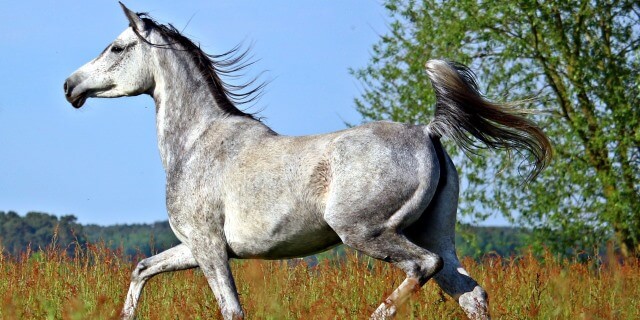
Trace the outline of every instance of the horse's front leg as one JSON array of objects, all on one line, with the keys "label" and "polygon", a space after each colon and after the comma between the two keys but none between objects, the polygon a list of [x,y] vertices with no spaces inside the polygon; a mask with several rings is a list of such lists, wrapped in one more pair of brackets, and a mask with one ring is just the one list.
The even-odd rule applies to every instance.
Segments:
[{"label": "horse's front leg", "polygon": [[188,269],[197,267],[198,265],[189,248],[182,244],[176,246],[151,257],[141,260],[132,273],[130,286],[121,316],[124,319],[133,319],[138,301],[142,290],[146,282],[152,277],[160,273],[165,272]]},{"label": "horse's front leg", "polygon": [[226,242],[223,240],[223,236],[202,235],[199,237],[194,234],[191,238],[190,242],[194,244],[191,249],[212,290],[220,308],[220,312],[225,320],[229,320],[244,319],[244,314],[240,304],[236,287],[230,268]]}]

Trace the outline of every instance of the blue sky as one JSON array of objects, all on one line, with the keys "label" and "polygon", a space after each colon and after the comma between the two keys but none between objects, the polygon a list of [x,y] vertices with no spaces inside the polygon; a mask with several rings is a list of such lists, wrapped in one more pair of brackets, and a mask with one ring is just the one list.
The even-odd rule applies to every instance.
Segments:
[{"label": "blue sky", "polygon": [[[127,21],[116,1],[12,1],[4,3],[0,15],[0,183],[0,211],[14,210],[21,214],[31,211],[42,211],[58,215],[73,214],[83,223],[109,224],[150,222],[167,219],[164,195],[165,179],[157,147],[153,100],[147,96],[113,99],[90,99],[81,110],[75,110],[65,100],[62,89],[65,78],[82,65],[95,57],[126,28]],[[379,0],[330,1],[138,1],[124,2],[131,10],[148,12],[158,21],[173,24],[210,53],[222,53],[241,43],[253,43],[253,54],[259,60],[250,70],[249,76],[267,70],[264,80],[272,80],[263,97],[252,111],[259,111],[266,124],[281,134],[300,135],[328,132],[345,128],[345,122],[360,124],[361,116],[355,111],[353,101],[360,93],[360,85],[348,72],[349,68],[364,67],[370,58],[372,46],[387,29],[388,17]]]}]

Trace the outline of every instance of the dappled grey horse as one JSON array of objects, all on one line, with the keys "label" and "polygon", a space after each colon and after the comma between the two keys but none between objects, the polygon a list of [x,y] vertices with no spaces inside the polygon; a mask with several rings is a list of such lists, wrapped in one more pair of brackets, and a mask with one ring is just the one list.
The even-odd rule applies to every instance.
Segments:
[{"label": "dappled grey horse", "polygon": [[392,263],[406,273],[406,278],[374,312],[372,318],[391,318],[401,303],[433,277],[442,289],[456,300],[470,318],[489,319],[487,294],[460,265],[453,245],[459,184],[456,169],[440,142],[441,136],[448,136],[465,149],[475,148],[474,139],[492,148],[514,148],[527,150],[532,156],[534,168],[529,178],[535,177],[549,162],[551,154],[549,141],[537,126],[523,117],[526,111],[489,102],[480,95],[472,71],[459,64],[437,60],[427,61],[426,70],[437,95],[435,117],[427,126],[387,122],[374,122],[334,133],[300,137],[280,136],[254,117],[238,109],[236,104],[254,99],[262,85],[234,86],[224,82],[220,75],[229,75],[243,67],[243,53],[209,56],[170,25],[159,24],[144,14],[136,14],[122,5],[130,26],[96,58],[72,74],[63,85],[67,99],[77,109],[90,97],[114,97],[150,94],[156,103],[158,145],[167,179],[166,196],[170,226],[182,244],[141,261],[135,268],[122,313],[124,319],[132,319],[144,284],[153,276],[163,272],[200,267],[207,279],[225,319],[243,318],[243,313],[229,265],[229,258],[281,259],[309,255],[343,243],[372,257]]}]

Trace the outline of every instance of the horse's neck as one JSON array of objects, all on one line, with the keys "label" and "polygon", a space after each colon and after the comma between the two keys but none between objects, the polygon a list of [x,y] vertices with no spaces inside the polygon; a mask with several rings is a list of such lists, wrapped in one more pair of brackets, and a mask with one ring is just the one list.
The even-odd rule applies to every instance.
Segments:
[{"label": "horse's neck", "polygon": [[152,94],[156,104],[156,122],[159,148],[164,168],[168,170],[174,166],[181,156],[188,152],[201,135],[211,126],[218,122],[228,121],[231,116],[225,113],[218,105],[204,78],[193,64],[184,59],[173,59],[176,57],[170,57],[171,51],[165,51],[163,55],[157,58],[157,66],[162,66],[154,76],[156,84]]}]

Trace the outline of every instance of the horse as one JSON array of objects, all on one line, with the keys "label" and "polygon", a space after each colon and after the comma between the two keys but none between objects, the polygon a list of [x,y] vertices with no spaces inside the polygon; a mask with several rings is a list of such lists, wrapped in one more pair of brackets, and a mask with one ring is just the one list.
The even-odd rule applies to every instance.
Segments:
[{"label": "horse", "polygon": [[170,225],[181,244],[139,262],[133,272],[121,315],[123,319],[133,319],[144,284],[156,274],[199,267],[208,281],[224,319],[242,319],[244,315],[229,264],[230,259],[284,259],[311,255],[342,243],[364,254],[393,264],[406,273],[406,278],[371,315],[372,319],[389,319],[395,315],[398,307],[431,278],[456,301],[470,319],[490,319],[487,292],[462,268],[455,251],[454,237],[459,191],[457,170],[440,141],[446,135],[464,149],[473,150],[478,147],[525,150],[530,154],[533,168],[527,179],[535,177],[551,160],[551,145],[542,130],[526,117],[527,109],[490,101],[481,94],[473,72],[464,65],[444,60],[428,60],[425,69],[436,94],[435,116],[426,126],[385,121],[373,122],[332,133],[298,137],[278,135],[254,115],[238,109],[238,105],[258,96],[263,84],[231,85],[223,77],[247,66],[243,55],[235,49],[221,55],[208,55],[170,24],[161,24],[145,13],[135,13],[120,3],[130,25],[100,55],[71,74],[64,84],[65,98],[76,108],[81,108],[89,97],[109,98],[147,94],[155,101],[158,144],[162,163],[166,173],[166,201]]}]

